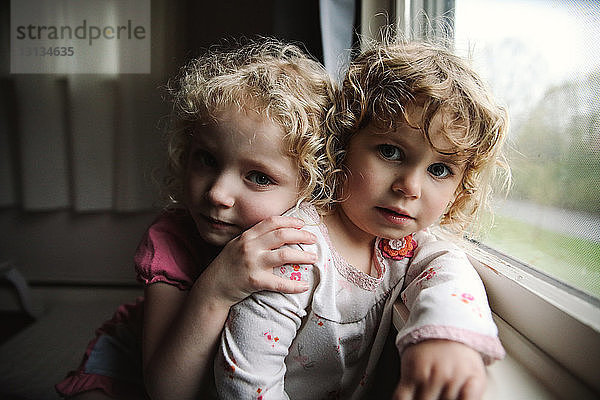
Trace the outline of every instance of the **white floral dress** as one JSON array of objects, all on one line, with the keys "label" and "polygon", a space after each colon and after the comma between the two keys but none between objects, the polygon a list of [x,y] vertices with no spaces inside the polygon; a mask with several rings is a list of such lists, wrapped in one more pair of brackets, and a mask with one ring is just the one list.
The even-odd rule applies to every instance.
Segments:
[{"label": "white floral dress", "polygon": [[452,244],[436,240],[431,234],[422,231],[399,240],[376,239],[371,274],[366,274],[352,267],[331,246],[326,229],[313,206],[303,205],[287,214],[303,219],[307,224],[304,229],[313,232],[319,239],[316,244],[300,246],[318,255],[318,261],[312,265],[287,265],[273,270],[279,276],[308,282],[311,289],[301,294],[284,294],[266,291],[254,294],[231,309],[215,360],[215,372],[217,391],[222,399],[341,399],[368,398],[369,383],[391,325],[392,305],[399,294],[410,312],[410,317],[398,334],[396,342],[400,353],[407,345],[428,339],[439,338],[462,342],[479,351],[486,363],[503,357],[504,351],[497,337],[497,329],[492,319],[483,284],[464,254]]}]

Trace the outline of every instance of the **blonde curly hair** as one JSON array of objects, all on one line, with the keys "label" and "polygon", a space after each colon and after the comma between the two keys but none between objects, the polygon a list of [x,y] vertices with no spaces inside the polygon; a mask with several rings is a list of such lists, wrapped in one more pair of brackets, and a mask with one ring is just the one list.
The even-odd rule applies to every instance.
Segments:
[{"label": "blonde curly hair", "polygon": [[[429,127],[438,112],[443,124],[441,131],[443,135],[453,146],[452,153],[465,160],[465,168],[462,180],[457,189],[454,200],[442,216],[440,223],[458,232],[470,228],[480,211],[488,206],[492,190],[492,182],[499,168],[505,172],[506,183],[510,182],[510,171],[503,154],[503,146],[508,128],[508,115],[504,108],[495,102],[486,86],[465,60],[457,56],[441,43],[412,41],[396,39],[396,41],[373,46],[360,54],[352,61],[341,87],[341,93],[327,118],[327,124],[330,134],[327,144],[327,150],[332,166],[327,173],[327,182],[332,187],[340,188],[346,177],[344,170],[345,151],[351,138],[360,130],[373,123],[380,127],[383,135],[404,121],[421,130],[433,147]],[[408,104],[422,107],[422,121],[408,121],[406,111]],[[448,149],[435,149],[441,153],[447,154]]]},{"label": "blonde curly hair", "polygon": [[324,151],[324,118],[333,101],[336,90],[333,82],[323,66],[305,53],[296,45],[282,42],[272,38],[244,39],[212,47],[202,56],[192,60],[183,67],[175,80],[170,82],[167,88],[173,102],[170,125],[167,134],[167,173],[164,186],[167,208],[184,207],[184,183],[191,139],[195,129],[199,126],[218,123],[219,113],[233,106],[242,111],[251,111],[263,116],[280,127],[284,134],[283,145],[289,155],[297,164],[302,182],[298,201],[311,200],[317,205],[327,203],[331,194],[325,188],[323,174],[327,160]]}]

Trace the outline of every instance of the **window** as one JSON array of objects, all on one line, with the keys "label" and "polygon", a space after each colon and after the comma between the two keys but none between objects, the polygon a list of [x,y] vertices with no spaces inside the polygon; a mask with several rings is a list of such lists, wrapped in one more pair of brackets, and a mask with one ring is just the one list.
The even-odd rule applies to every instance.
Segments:
[{"label": "window", "polygon": [[493,310],[500,317],[498,325],[507,351],[561,398],[595,398],[600,387],[593,371],[598,369],[600,321],[600,142],[600,5],[590,1],[528,0],[456,0],[454,27],[457,51],[469,53],[474,63],[497,97],[507,105],[511,120],[509,149],[514,185],[507,200],[498,202],[494,226],[483,242],[467,251],[485,283]]},{"label": "window", "polygon": [[500,202],[495,214],[495,226],[484,240],[486,244],[532,267],[534,272],[540,271],[581,291],[597,300],[600,296],[600,43],[600,4],[590,1],[526,0],[456,0],[455,18],[455,33],[457,49],[463,52],[469,51],[475,64],[498,98],[508,106],[511,122],[509,155],[513,172],[513,187],[508,199]]},{"label": "window", "polygon": [[[562,398],[596,399],[600,390],[596,372],[600,366],[600,171],[600,4],[592,1],[524,0],[379,0],[375,2],[363,2],[361,33],[376,40],[382,14],[386,22],[397,22],[399,31],[418,35],[436,33],[437,18],[441,16],[453,27],[456,49],[459,54],[468,55],[497,97],[507,105],[511,118],[510,155],[514,185],[508,200],[499,199],[494,228],[481,242],[460,242],[484,282],[500,333],[500,337],[509,355],[508,360],[497,364],[505,373],[498,374],[499,386],[512,388],[506,393],[493,389],[490,398]],[[538,382],[552,394],[524,394]],[[401,306],[394,316],[402,319]],[[515,372],[514,366],[526,369]]]}]

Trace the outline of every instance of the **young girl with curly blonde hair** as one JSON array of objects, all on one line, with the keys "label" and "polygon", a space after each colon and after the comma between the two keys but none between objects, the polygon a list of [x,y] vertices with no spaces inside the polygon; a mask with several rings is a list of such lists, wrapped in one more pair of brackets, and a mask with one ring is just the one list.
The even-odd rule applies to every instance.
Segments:
[{"label": "young girl with curly blonde hair", "polygon": [[444,47],[435,44],[409,41],[376,46],[357,56],[350,64],[338,99],[327,120],[330,133],[327,145],[330,162],[327,181],[339,200],[325,209],[306,203],[286,214],[306,221],[303,229],[318,237],[316,244],[291,246],[318,254],[317,262],[290,264],[273,270],[280,277],[308,283],[310,291],[292,294],[258,292],[231,308],[215,363],[216,383],[221,398],[274,399],[373,398],[371,383],[382,377],[373,375],[391,324],[392,306],[397,297],[407,307],[410,316],[395,338],[401,361],[401,371],[392,397],[396,399],[481,399],[485,385],[485,365],[504,356],[482,283],[464,253],[454,244],[437,239],[429,228],[440,225],[460,231],[470,227],[489,198],[494,171],[503,164],[502,148],[507,128],[507,116],[469,65]]},{"label": "young girl with curly blonde hair", "polygon": [[320,199],[325,203],[328,193],[323,192],[324,118],[333,101],[334,87],[324,68],[296,46],[271,39],[261,39],[241,45],[214,48],[185,66],[171,89],[174,102],[173,123],[168,135],[168,160],[169,174],[166,184],[169,205],[147,230],[136,252],[135,263],[138,278],[145,286],[145,299],[134,305],[122,306],[112,319],[103,325],[89,346],[81,366],[56,387],[63,396],[81,398],[135,398],[182,399],[207,397],[213,382],[212,363],[215,347],[231,306],[258,290],[273,290],[294,293],[305,291],[308,285],[274,276],[271,269],[287,263],[310,263],[316,258],[314,254],[281,246],[285,244],[314,243],[311,232],[300,230],[304,221],[280,215],[304,199]]}]

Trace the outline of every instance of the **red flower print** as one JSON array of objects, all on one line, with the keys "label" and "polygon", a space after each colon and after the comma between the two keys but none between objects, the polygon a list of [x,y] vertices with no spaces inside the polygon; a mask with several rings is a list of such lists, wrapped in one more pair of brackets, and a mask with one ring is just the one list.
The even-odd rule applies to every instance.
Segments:
[{"label": "red flower print", "polygon": [[279,341],[279,337],[278,336],[274,336],[270,331],[265,331],[267,332],[263,332],[263,335],[267,341],[268,342],[271,344],[271,347],[274,347],[275,343],[276,343]]},{"label": "red flower print", "polygon": [[481,318],[483,318],[483,314],[481,308],[475,303],[475,298],[472,294],[468,293],[463,293],[459,295],[453,292],[452,296],[456,298],[465,304],[470,305],[472,306],[471,310],[477,315]]},{"label": "red flower print", "polygon": [[460,296],[454,293],[452,296],[456,297],[461,301],[466,304],[468,304],[471,302],[475,300],[474,296],[469,293],[462,293]]},{"label": "red flower print", "polygon": [[414,255],[414,251],[417,247],[417,242],[414,240],[412,235],[409,235],[401,239],[396,239],[392,240],[386,239],[380,239],[378,247],[384,257],[395,260],[401,260],[408,257],[412,257]]},{"label": "red flower print", "polygon": [[433,278],[436,274],[435,269],[432,267],[426,270],[420,275],[418,279],[422,279],[429,280]]},{"label": "red flower print", "polygon": [[291,272],[290,279],[293,280],[300,281],[301,279],[301,272],[293,272],[292,274]]}]

